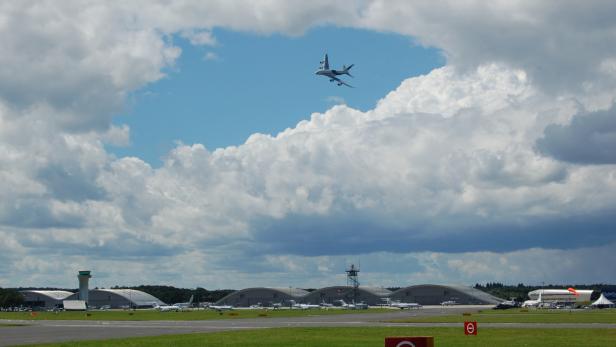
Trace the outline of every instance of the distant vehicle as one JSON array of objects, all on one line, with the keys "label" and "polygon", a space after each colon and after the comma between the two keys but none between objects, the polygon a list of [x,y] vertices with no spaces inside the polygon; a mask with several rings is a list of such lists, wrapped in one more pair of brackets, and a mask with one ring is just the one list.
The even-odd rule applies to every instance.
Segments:
[{"label": "distant vehicle", "polygon": [[349,66],[343,65],[342,70],[330,69],[327,53],[325,57],[323,61],[321,61],[321,65],[319,69],[314,73],[317,75],[325,76],[329,78],[330,82],[336,81],[338,86],[344,85],[351,88],[353,87],[337,77],[337,76],[342,75],[347,75],[353,77],[348,71],[355,65],[353,63]]},{"label": "distant vehicle", "polygon": [[504,301],[496,305],[493,309],[508,309],[520,307],[520,303],[514,300],[509,300],[511,301]]},{"label": "distant vehicle", "polygon": [[282,307],[283,306],[282,303],[278,302],[279,303],[271,303],[271,307],[274,309],[278,309]]},{"label": "distant vehicle", "polygon": [[107,310],[111,309],[111,306],[109,305],[103,305],[98,309],[101,310]]},{"label": "distant vehicle", "polygon": [[458,305],[458,303],[454,300],[447,300],[449,301],[445,301],[441,302],[442,307],[443,306],[447,306]]}]

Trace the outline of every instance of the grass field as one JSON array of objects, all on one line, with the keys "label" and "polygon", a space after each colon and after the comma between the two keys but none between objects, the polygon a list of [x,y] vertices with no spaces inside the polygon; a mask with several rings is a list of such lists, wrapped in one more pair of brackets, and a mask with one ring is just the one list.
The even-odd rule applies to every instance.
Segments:
[{"label": "grass field", "polygon": [[298,317],[312,315],[330,315],[356,313],[367,313],[388,312],[388,309],[373,308],[359,311],[338,309],[331,309],[327,310],[321,309],[297,310],[282,309],[278,310],[239,310],[225,311],[221,313],[211,310],[207,310],[172,312],[161,312],[153,310],[121,311],[90,311],[86,313],[74,311],[64,312],[37,312],[33,315],[29,312],[0,312],[0,319],[23,320],[128,320],[132,321],[151,320],[202,320],[225,319],[255,318],[288,317]]},{"label": "grass field", "polygon": [[555,310],[533,309],[526,310],[520,309],[512,309],[510,310],[483,310],[478,313],[473,313],[469,316],[465,316],[461,314],[455,315],[414,317],[391,321],[396,323],[411,322],[428,322],[432,323],[441,322],[460,322],[472,320],[481,323],[616,323],[616,309],[592,310]]},{"label": "grass field", "polygon": [[385,336],[435,336],[435,346],[526,346],[531,347],[538,346],[614,346],[616,342],[616,329],[499,329],[479,328],[478,336],[465,336],[461,327],[459,328],[283,328],[201,334],[173,335],[142,338],[36,345],[48,347],[70,346],[91,347],[114,346],[126,347],[149,346],[262,346],[323,346],[340,347],[383,346]]}]

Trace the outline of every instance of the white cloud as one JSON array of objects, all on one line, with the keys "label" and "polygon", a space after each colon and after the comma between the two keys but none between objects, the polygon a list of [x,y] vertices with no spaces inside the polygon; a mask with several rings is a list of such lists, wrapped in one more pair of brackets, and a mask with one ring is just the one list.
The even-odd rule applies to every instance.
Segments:
[{"label": "white cloud", "polygon": [[213,61],[218,60],[221,58],[214,52],[207,52],[204,56],[204,58],[203,59],[207,61]]},{"label": "white cloud", "polygon": [[204,31],[186,30],[181,33],[181,36],[189,40],[192,45],[205,46],[215,46],[217,43],[216,39],[210,31]]},{"label": "white cloud", "polygon": [[[50,268],[64,268],[69,282],[75,269],[66,267],[66,262],[102,270],[102,278],[149,281],[142,274],[189,285],[189,280],[176,277],[179,269],[201,265],[194,278],[210,283],[229,271],[239,275],[231,287],[254,281],[264,285],[292,272],[321,273],[321,283],[337,280],[342,254],[363,254],[376,262],[387,263],[383,255],[400,254],[418,267],[394,278],[403,281],[479,280],[487,276],[536,279],[541,275],[523,273],[529,265],[516,256],[550,264],[555,281],[568,277],[566,270],[586,267],[594,254],[606,254],[600,243],[613,244],[612,206],[616,206],[616,170],[613,165],[583,166],[562,162],[536,152],[536,143],[550,126],[575,127],[574,116],[608,109],[614,101],[614,22],[605,16],[611,5],[603,3],[537,4],[529,2],[484,4],[383,2],[239,2],[183,2],[167,5],[155,2],[117,2],[94,4],[43,1],[4,3],[0,8],[0,114],[0,234],[9,246],[1,246],[5,281],[45,284]],[[104,144],[128,145],[129,127],[111,125],[111,117],[123,106],[127,94],[160,79],[182,51],[173,45],[173,34],[185,35],[194,44],[215,45],[211,30],[216,27],[258,32],[298,35],[310,27],[326,23],[399,32],[446,51],[450,65],[423,76],[408,79],[366,113],[340,104],[274,136],[254,134],[243,145],[209,151],[200,144],[176,146],[158,170],[137,158],[116,158],[105,151]],[[544,251],[541,247],[571,247],[572,243],[581,247],[566,268],[550,260],[566,251]],[[388,284],[375,271],[367,277]],[[241,269],[247,263],[254,267],[256,275]],[[130,270],[117,265],[130,261]],[[302,286],[298,277],[289,281]]]}]

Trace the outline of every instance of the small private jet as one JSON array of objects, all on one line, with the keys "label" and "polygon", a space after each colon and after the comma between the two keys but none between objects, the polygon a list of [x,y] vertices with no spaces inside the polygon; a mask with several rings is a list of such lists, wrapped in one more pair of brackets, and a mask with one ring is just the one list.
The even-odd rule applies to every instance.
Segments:
[{"label": "small private jet", "polygon": [[309,309],[314,309],[321,308],[321,306],[319,305],[310,304],[298,303],[294,300],[289,300],[290,307],[293,309],[300,309],[304,310]]},{"label": "small private jet", "polygon": [[181,307],[174,305],[159,305],[155,303],[153,306],[153,308],[161,312],[163,312],[176,311],[176,312],[181,310]]},{"label": "small private jet", "polygon": [[317,75],[325,76],[329,78],[330,82],[336,82],[338,86],[345,85],[345,86],[353,88],[353,87],[345,82],[336,76],[343,75],[347,75],[353,77],[348,71],[355,65],[353,63],[349,66],[343,65],[342,70],[330,69],[328,58],[328,54],[325,54],[324,60],[320,62],[321,64],[319,68],[315,73]]},{"label": "small private jet", "polygon": [[406,309],[418,309],[422,307],[423,306],[417,303],[410,303],[395,301],[394,301],[390,303],[390,307],[393,307],[401,309],[401,310]]},{"label": "small private jet", "polygon": [[520,305],[522,304],[514,300],[510,300],[508,301],[504,301],[499,303],[493,307],[493,309],[498,310],[503,310],[515,308],[522,306]]},{"label": "small private jet", "polygon": [[208,308],[221,312],[222,311],[233,310],[233,306],[229,305],[209,305]]}]

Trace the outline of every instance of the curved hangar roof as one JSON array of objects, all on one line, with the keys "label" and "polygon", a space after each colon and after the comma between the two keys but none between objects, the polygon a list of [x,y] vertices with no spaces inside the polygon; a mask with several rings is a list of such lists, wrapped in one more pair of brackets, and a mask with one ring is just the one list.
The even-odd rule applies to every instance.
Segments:
[{"label": "curved hangar roof", "polygon": [[[162,301],[155,297],[147,293],[138,290],[128,289],[89,289],[88,300],[89,307],[100,307],[108,304],[112,308],[119,308],[123,306],[142,307],[153,307],[155,304],[160,305],[165,305]],[[78,300],[78,293],[76,293],[67,298],[67,300]]]},{"label": "curved hangar roof", "polygon": [[398,300],[402,302],[412,302],[424,305],[437,305],[447,301],[454,301],[459,304],[498,304],[504,300],[498,298],[474,288],[460,285],[439,285],[423,284],[406,287],[397,290],[390,295],[391,300]]},{"label": "curved hangar roof", "polygon": [[66,291],[58,290],[23,290],[19,292],[24,296],[24,300],[28,305],[45,307],[47,308],[51,308],[62,303],[62,301],[74,293]]},{"label": "curved hangar roof", "polygon": [[328,303],[333,303],[338,300],[343,300],[348,303],[350,303],[354,300],[357,302],[363,302],[369,305],[377,305],[383,302],[382,298],[388,297],[392,292],[384,288],[376,287],[368,287],[362,286],[358,287],[356,299],[354,297],[353,287],[349,286],[333,286],[315,290],[302,298],[302,303],[319,304],[323,302]]},{"label": "curved hangar roof", "polygon": [[291,300],[298,301],[309,293],[303,289],[293,288],[276,288],[256,287],[254,288],[248,288],[236,291],[224,297],[215,303],[219,305],[229,305],[243,307],[259,304],[264,306],[268,306],[274,303],[285,303]]}]

